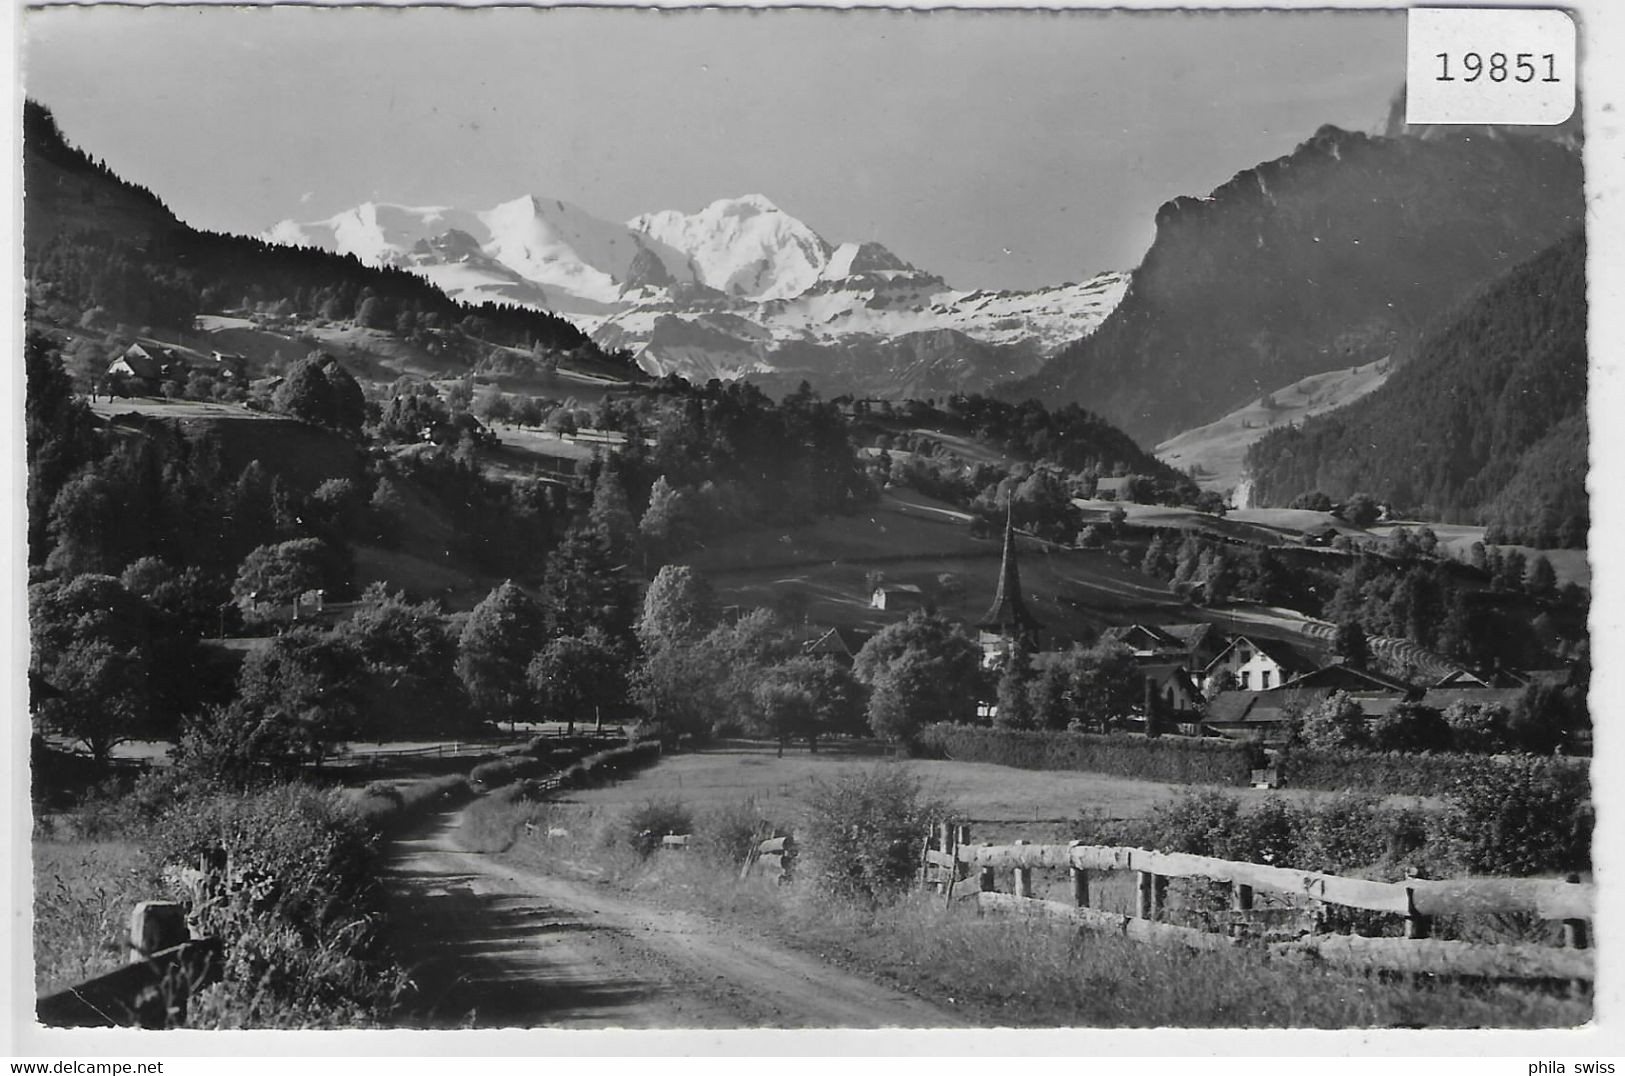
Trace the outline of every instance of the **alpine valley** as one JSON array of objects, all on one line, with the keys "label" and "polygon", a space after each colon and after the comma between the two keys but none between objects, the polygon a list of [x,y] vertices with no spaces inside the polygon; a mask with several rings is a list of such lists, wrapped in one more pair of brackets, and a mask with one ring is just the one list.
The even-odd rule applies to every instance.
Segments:
[{"label": "alpine valley", "polygon": [[873,242],[832,243],[760,194],[716,201],[696,213],[653,211],[620,224],[599,218],[568,202],[528,195],[483,211],[366,203],[317,222],[282,221],[264,234],[266,241],[349,254],[366,264],[414,271],[460,301],[509,303],[552,311],[576,323],[604,348],[631,350],[641,368],[655,376],[675,373],[693,381],[745,377],[772,392],[787,392],[806,380],[817,391],[900,400],[976,390],[1035,374],[1049,356],[1090,333],[1116,305],[1128,284],[1127,273],[1108,272],[1034,291],[961,290]]}]

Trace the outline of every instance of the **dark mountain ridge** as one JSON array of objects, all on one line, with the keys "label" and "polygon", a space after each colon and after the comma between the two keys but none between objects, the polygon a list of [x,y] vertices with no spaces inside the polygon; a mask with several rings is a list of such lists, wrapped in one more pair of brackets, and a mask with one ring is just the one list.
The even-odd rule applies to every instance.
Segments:
[{"label": "dark mountain ridge", "polygon": [[550,314],[503,304],[465,305],[404,270],[371,268],[350,257],[310,249],[272,245],[253,238],[200,231],[183,224],[152,192],[126,181],[66,141],[47,108],[31,100],[24,103],[24,260],[31,300],[59,304],[66,310],[101,308],[113,319],[135,325],[189,327],[195,314],[223,310],[243,302],[287,301],[297,314],[351,317],[368,299],[377,299],[370,315],[381,322],[410,317],[415,323],[430,315],[445,327],[477,317],[481,336],[491,342],[565,350],[598,350],[574,325]]},{"label": "dark mountain ridge", "polygon": [[1514,135],[1380,139],[1327,126],[1287,156],[1244,171],[1205,198],[1178,197],[1158,210],[1156,237],[1121,303],[1095,333],[1058,353],[1035,375],[1000,388],[1000,396],[1081,402],[1148,443],[1214,419],[1265,392],[1305,376],[1385,358],[1438,314],[1581,224],[1583,212],[1581,159],[1562,144]]},{"label": "dark mountain ridge", "polygon": [[1259,504],[1285,504],[1299,493],[1319,489],[1338,499],[1363,489],[1405,511],[1450,521],[1485,523],[1502,531],[1507,540],[1545,547],[1585,545],[1589,519],[1585,482],[1588,465],[1585,240],[1577,232],[1511,271],[1454,311],[1443,327],[1422,337],[1384,385],[1359,401],[1297,427],[1273,431],[1250,449],[1247,464]]}]

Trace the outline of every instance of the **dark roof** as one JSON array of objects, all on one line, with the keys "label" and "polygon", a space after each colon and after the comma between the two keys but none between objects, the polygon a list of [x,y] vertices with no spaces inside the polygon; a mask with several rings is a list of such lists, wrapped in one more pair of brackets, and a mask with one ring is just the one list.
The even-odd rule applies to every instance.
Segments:
[{"label": "dark roof", "polygon": [[1217,631],[1213,624],[1205,622],[1188,624],[1162,625],[1158,629],[1173,637],[1188,649],[1193,649],[1208,641]]},{"label": "dark roof", "polygon": [[854,656],[868,638],[868,634],[847,628],[833,627],[815,639],[810,641],[802,648],[805,654],[836,654],[846,656]]},{"label": "dark roof", "polygon": [[[1108,627],[1101,632],[1101,640],[1121,643],[1134,649],[1187,649],[1184,642],[1155,626],[1142,624],[1133,624]],[[1132,639],[1136,635],[1142,636],[1139,640]]]},{"label": "dark roof", "polygon": [[1026,608],[1022,596],[1017,559],[1013,521],[1007,516],[1000,573],[995,596],[990,607],[977,623],[977,627],[982,629],[1008,631],[1013,628],[1035,632],[1041,625]]},{"label": "dark roof", "polygon": [[1262,643],[1248,637],[1237,636],[1207,665],[1209,669],[1220,662],[1236,645],[1246,644],[1262,653],[1287,673],[1294,674],[1310,672],[1317,667],[1315,662],[1288,644],[1274,640],[1266,640]]},{"label": "dark roof", "polygon": [[1291,682],[1296,687],[1324,687],[1350,691],[1387,690],[1405,692],[1410,690],[1410,685],[1403,681],[1371,670],[1359,668],[1338,662],[1334,662],[1298,676]]},{"label": "dark roof", "polygon": [[156,379],[161,376],[160,356],[152,353],[137,344],[133,344],[111,362],[109,369],[121,363],[133,372],[135,376],[147,379]]}]

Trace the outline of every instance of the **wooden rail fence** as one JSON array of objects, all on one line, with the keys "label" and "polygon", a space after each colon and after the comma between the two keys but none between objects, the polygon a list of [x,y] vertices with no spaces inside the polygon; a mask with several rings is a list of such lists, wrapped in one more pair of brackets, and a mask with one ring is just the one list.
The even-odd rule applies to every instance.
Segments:
[{"label": "wooden rail fence", "polygon": [[[950,903],[960,883],[975,879],[975,886],[960,894],[976,900],[979,912],[1063,920],[1099,932],[1213,950],[1263,939],[1272,955],[1310,956],[1330,964],[1361,969],[1494,979],[1565,980],[1588,984],[1595,979],[1595,952],[1588,947],[1597,889],[1573,876],[1566,881],[1530,878],[1408,879],[1405,882],[1381,882],[1195,855],[1081,843],[1034,845],[1022,841],[1007,845],[971,844],[969,825],[938,824],[922,844],[920,882],[936,887]],[[1320,917],[1311,915],[1310,929],[1284,941],[1256,937],[1261,919],[1255,912],[1255,896],[1262,891],[1286,898],[1292,908],[1313,912],[1328,904],[1403,917],[1404,938],[1320,933]],[[1518,914],[1562,923],[1562,947],[1528,944],[1487,945],[1431,938],[1434,918],[1447,915]],[[1230,886],[1231,919],[1228,934],[1166,922],[1169,878],[1198,878]],[[1090,872],[1133,871],[1136,879],[1133,914],[1125,915],[1090,907]],[[1034,898],[1033,870],[1066,870],[1070,884],[1070,901]],[[998,892],[999,871],[1010,871],[1010,892]]]},{"label": "wooden rail fence", "polygon": [[[787,884],[791,879],[797,849],[793,836],[786,834],[767,838],[753,846],[741,868],[739,877],[742,881],[755,873],[772,879],[779,884]],[[662,837],[660,847],[664,850],[682,851],[690,847],[691,834],[668,834]]]},{"label": "wooden rail fence", "polygon": [[131,916],[129,962],[117,969],[37,1000],[36,1017],[43,1024],[54,1027],[92,1027],[135,1026],[151,1029],[171,1027],[183,1022],[190,993],[219,979],[223,944],[217,939],[190,939],[182,904],[168,901],[145,901],[136,905]]}]

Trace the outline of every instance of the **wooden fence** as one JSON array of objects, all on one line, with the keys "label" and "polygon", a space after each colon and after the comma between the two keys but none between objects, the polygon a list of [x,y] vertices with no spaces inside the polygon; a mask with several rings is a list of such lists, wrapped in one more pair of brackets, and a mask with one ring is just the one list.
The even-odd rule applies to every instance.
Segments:
[{"label": "wooden fence", "polygon": [[[787,884],[791,879],[797,848],[792,835],[778,835],[762,840],[753,846],[741,868],[739,878],[743,880],[755,874],[771,878],[779,884]],[[685,850],[690,846],[691,834],[668,834],[662,838],[660,847],[664,850],[679,851]]]},{"label": "wooden fence", "polygon": [[[1261,942],[1276,956],[1317,958],[1325,963],[1359,969],[1462,977],[1593,982],[1595,975],[1594,952],[1587,947],[1596,896],[1595,885],[1547,879],[1485,878],[1383,882],[1178,853],[1082,844],[971,845],[969,826],[936,825],[922,846],[920,880],[939,889],[950,903],[963,882],[982,913],[1055,919],[1141,941],[1214,949]],[[1487,945],[1431,938],[1435,917],[1505,914],[1562,922],[1562,947],[1526,944]],[[1168,922],[1167,889],[1170,878],[1194,878],[1229,886],[1230,914],[1222,932]],[[1326,904],[1387,914],[1403,920],[1404,938],[1323,933],[1320,913]],[[1125,915],[1090,907],[1090,872],[1131,871],[1135,876],[1134,913]],[[1271,939],[1254,898],[1261,892],[1273,894],[1304,915],[1309,926],[1292,937]],[[1034,897],[1034,870],[1066,870],[1069,882],[1069,901],[1044,900]],[[999,872],[1010,871],[1010,891],[998,891]]]},{"label": "wooden fence", "polygon": [[131,917],[129,962],[114,970],[37,1000],[36,1017],[43,1024],[54,1027],[92,1027],[135,1026],[157,1030],[183,1023],[190,993],[220,977],[222,946],[218,939],[190,939],[182,905],[167,901],[145,901],[136,905]]}]

